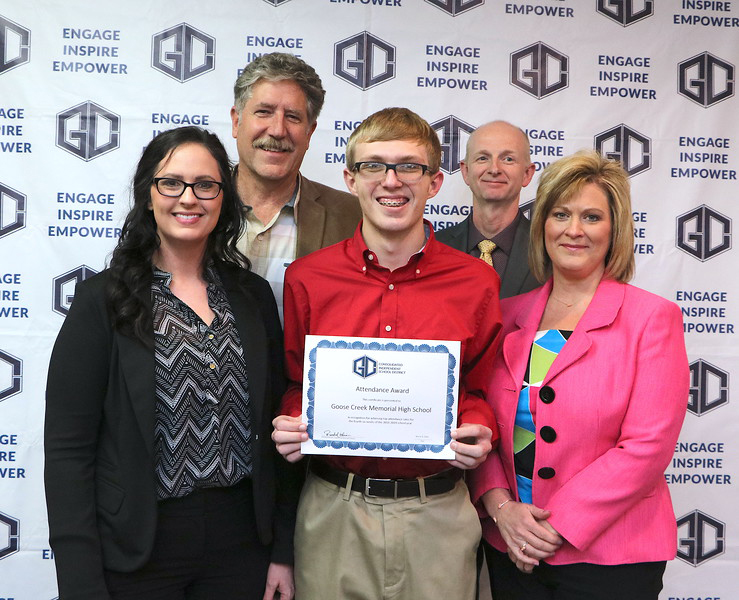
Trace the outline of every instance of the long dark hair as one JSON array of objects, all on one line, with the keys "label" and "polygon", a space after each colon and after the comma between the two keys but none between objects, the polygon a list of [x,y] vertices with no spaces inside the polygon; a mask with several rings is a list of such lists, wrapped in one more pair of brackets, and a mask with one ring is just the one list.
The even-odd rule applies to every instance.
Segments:
[{"label": "long dark hair", "polygon": [[132,185],[133,205],[124,222],[118,243],[112,254],[109,267],[110,277],[107,289],[107,302],[114,328],[126,334],[137,338],[150,346],[152,317],[149,304],[143,300],[149,296],[152,277],[152,258],[160,243],[153,212],[150,208],[152,182],[158,166],[177,148],[185,144],[194,143],[205,147],[217,162],[223,187],[223,198],[218,222],[208,238],[203,258],[203,267],[213,258],[249,269],[249,260],[235,247],[243,224],[241,203],[236,192],[231,173],[231,164],[224,146],[216,135],[198,127],[188,126],[165,131],[154,137],[144,150],[137,166]]}]

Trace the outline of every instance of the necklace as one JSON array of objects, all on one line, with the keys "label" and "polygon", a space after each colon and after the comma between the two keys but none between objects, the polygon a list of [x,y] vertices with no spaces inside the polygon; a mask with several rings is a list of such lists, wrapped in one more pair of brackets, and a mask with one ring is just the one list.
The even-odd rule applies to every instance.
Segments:
[{"label": "necklace", "polygon": [[575,302],[571,303],[566,302],[558,298],[552,294],[550,294],[550,297],[556,300],[567,307],[570,308],[574,306]]}]

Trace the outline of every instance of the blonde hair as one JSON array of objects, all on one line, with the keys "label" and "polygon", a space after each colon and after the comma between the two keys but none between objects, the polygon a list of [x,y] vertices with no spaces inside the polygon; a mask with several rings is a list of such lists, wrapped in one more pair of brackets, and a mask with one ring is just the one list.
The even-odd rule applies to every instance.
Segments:
[{"label": "blonde hair", "polygon": [[441,145],[437,134],[425,120],[408,108],[392,107],[383,109],[367,117],[354,131],[347,142],[346,151],[346,165],[348,170],[353,170],[355,165],[355,152],[356,144],[383,141],[410,140],[418,143],[424,146],[427,152],[429,164],[428,171],[433,174],[439,170],[441,161]]},{"label": "blonde hair", "polygon": [[532,274],[542,283],[552,275],[552,264],[545,247],[544,227],[547,217],[557,202],[565,202],[580,193],[587,184],[597,184],[607,197],[611,219],[611,233],[610,246],[605,258],[605,275],[624,284],[633,277],[635,266],[633,250],[634,246],[634,232],[628,176],[619,162],[605,158],[595,151],[581,151],[549,164],[541,174],[534,205],[530,232],[529,263]]}]

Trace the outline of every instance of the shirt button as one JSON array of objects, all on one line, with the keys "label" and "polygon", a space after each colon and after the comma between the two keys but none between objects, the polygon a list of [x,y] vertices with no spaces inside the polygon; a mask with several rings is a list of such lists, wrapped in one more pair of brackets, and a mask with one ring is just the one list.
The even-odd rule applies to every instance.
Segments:
[{"label": "shirt button", "polygon": [[369,255],[368,253],[368,258],[370,261],[374,260],[374,256],[371,252]]},{"label": "shirt button", "polygon": [[264,234],[260,234],[256,236],[258,241],[262,241],[264,236],[262,235]]},{"label": "shirt button", "polygon": [[363,266],[362,269],[363,272],[366,272],[367,268],[366,266]]},{"label": "shirt button", "polygon": [[390,331],[392,330],[392,327],[389,325],[388,324],[385,328],[385,330],[389,332]]},{"label": "shirt button", "polygon": [[214,337],[214,333],[213,335],[212,333],[208,335],[208,339],[212,339],[210,340],[214,339],[215,335]]},{"label": "shirt button", "polygon": [[212,363],[209,364],[209,368],[211,369],[215,369],[216,367],[215,363],[210,362]]},{"label": "shirt button", "polygon": [[391,290],[395,289],[394,288],[394,283],[393,285],[392,283],[388,285],[388,289]]},{"label": "shirt button", "polygon": [[416,274],[420,274],[421,270],[420,272],[420,269],[416,269]]}]

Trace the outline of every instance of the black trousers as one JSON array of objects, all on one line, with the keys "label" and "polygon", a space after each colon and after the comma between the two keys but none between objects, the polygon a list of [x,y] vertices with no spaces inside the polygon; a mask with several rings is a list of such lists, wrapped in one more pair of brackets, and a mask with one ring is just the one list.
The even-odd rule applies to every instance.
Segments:
[{"label": "black trousers", "polygon": [[106,571],[105,578],[111,597],[116,600],[262,600],[270,558],[270,548],[258,542],[250,480],[245,480],[232,487],[199,490],[183,498],[166,500],[159,503],[158,523],[154,549],[148,563],[139,570],[129,573]]},{"label": "black trousers", "polygon": [[518,570],[507,554],[499,552],[486,542],[484,546],[494,600],[657,600],[662,587],[662,579],[666,565],[666,561],[615,565],[600,565],[585,563],[579,563],[567,565],[552,565],[542,562],[529,574],[525,574]]}]

